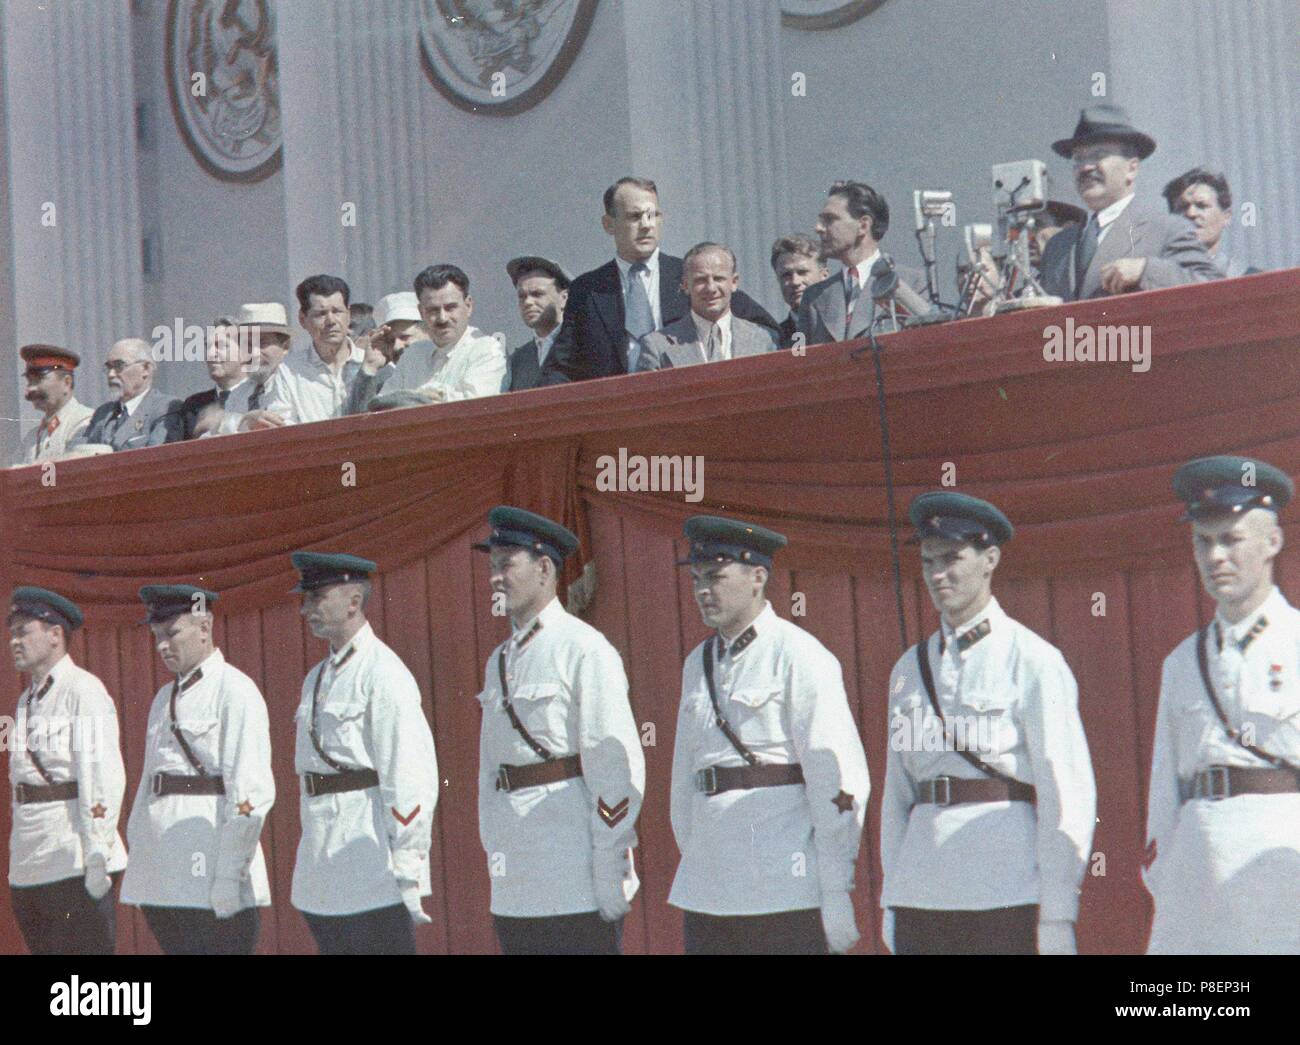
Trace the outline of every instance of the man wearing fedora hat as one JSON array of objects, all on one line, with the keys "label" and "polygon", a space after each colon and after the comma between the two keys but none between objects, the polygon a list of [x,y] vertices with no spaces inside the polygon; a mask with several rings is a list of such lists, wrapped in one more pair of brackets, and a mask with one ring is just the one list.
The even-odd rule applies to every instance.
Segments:
[{"label": "man wearing fedora hat", "polygon": [[286,309],[279,302],[242,304],[235,317],[235,339],[248,356],[249,379],[233,388],[224,405],[224,414],[216,428],[220,434],[277,427],[285,423],[286,415],[273,409],[281,379],[281,365],[289,351],[291,336]]},{"label": "man wearing fedora hat", "polygon": [[541,370],[547,359],[561,326],[571,281],[562,267],[549,259],[537,256],[525,256],[512,259],[506,267],[516,291],[521,318],[533,334],[532,338],[509,353],[504,391],[516,391],[538,387],[541,383]]},{"label": "man wearing fedora hat", "polygon": [[25,399],[43,413],[42,421],[24,436],[15,464],[27,464],[56,459],[64,454],[70,441],[84,432],[94,411],[77,400],[74,393],[75,370],[80,361],[79,355],[71,350],[48,344],[28,344],[19,349],[25,364],[24,376],[27,384]]},{"label": "man wearing fedora hat", "polygon": [[8,876],[12,909],[29,950],[34,954],[112,954],[115,946],[115,904],[112,884],[128,860],[118,826],[125,786],[116,707],[100,679],[74,663],[68,651],[70,635],[83,624],[83,613],[72,601],[47,589],[19,586],[11,595],[7,622],[15,669],[29,675],[30,683],[20,696],[15,715],[9,774],[13,787]]},{"label": "man wearing fedora hat", "polygon": [[1134,198],[1134,187],[1141,162],[1157,148],[1154,139],[1133,127],[1126,110],[1114,104],[1101,104],[1084,108],[1072,137],[1052,143],[1053,152],[1072,161],[1077,192],[1092,215],[1084,225],[1066,229],[1047,244],[1043,254],[1041,281],[1045,290],[1068,301],[1138,290],[1149,290],[1214,279],[1218,274],[1189,221]]},{"label": "man wearing fedora hat", "polygon": [[1174,492],[1187,507],[1182,520],[1190,522],[1193,557],[1203,586],[1216,605],[1213,619],[1180,642],[1163,663],[1150,776],[1143,878],[1156,903],[1148,954],[1300,953],[1300,647],[1300,613],[1274,585],[1275,561],[1285,542],[1278,515],[1294,495],[1294,482],[1282,469],[1249,457],[1215,456],[1184,464],[1173,476]]}]

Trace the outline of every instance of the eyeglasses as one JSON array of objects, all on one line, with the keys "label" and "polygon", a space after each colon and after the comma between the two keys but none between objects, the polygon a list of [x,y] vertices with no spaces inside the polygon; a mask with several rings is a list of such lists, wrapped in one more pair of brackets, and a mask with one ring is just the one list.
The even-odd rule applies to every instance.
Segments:
[{"label": "eyeglasses", "polygon": [[115,373],[123,371],[133,366],[143,364],[147,360],[137,360],[132,362],[126,363],[119,361],[110,361],[104,364],[103,369],[109,373]]}]

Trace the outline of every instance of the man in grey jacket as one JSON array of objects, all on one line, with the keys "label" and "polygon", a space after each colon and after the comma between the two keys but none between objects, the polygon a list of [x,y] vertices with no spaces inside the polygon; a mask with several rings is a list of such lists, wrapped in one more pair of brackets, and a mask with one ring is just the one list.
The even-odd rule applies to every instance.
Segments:
[{"label": "man in grey jacket", "polygon": [[1085,225],[1069,227],[1049,241],[1043,256],[1041,282],[1047,292],[1068,301],[1211,280],[1220,277],[1190,221],[1134,198],[1134,186],[1140,165],[1157,148],[1153,138],[1134,128],[1124,108],[1104,103],[1084,109],[1072,137],[1054,142],[1052,151],[1073,161],[1076,189],[1092,216]]},{"label": "man in grey jacket", "polygon": [[85,431],[69,443],[70,452],[84,445],[109,445],[115,452],[181,440],[183,436],[182,403],[153,387],[156,366],[150,344],[143,339],[129,338],[115,342],[108,355],[105,366],[109,388],[115,397],[96,408]]},{"label": "man in grey jacket", "polygon": [[641,337],[637,372],[719,361],[774,351],[777,347],[775,336],[769,329],[741,319],[731,313],[731,300],[739,285],[735,254],[728,248],[717,243],[703,242],[692,248],[684,258],[682,285],[690,301],[689,314]]}]

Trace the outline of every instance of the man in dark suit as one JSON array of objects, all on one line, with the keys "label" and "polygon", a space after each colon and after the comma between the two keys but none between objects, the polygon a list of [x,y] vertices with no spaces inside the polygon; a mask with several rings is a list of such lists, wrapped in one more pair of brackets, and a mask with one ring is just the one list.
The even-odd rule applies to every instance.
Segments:
[{"label": "man in dark suit", "polygon": [[522,320],[534,336],[509,353],[504,391],[516,391],[534,388],[541,384],[542,366],[548,357],[559,331],[563,318],[571,281],[561,266],[551,260],[536,256],[523,256],[512,260],[505,266],[515,288]]},{"label": "man in dark suit", "polygon": [[1048,293],[1070,301],[1217,279],[1219,274],[1188,219],[1134,199],[1134,185],[1141,162],[1157,148],[1154,139],[1133,127],[1126,111],[1117,105],[1103,104],[1084,108],[1072,137],[1052,143],[1053,152],[1072,160],[1077,191],[1091,215],[1085,225],[1069,227],[1051,239],[1044,250],[1040,282]]},{"label": "man in dark suit", "polygon": [[780,348],[788,348],[792,346],[797,326],[797,313],[805,291],[811,286],[828,278],[829,274],[818,240],[804,232],[778,238],[771,249],[771,266],[780,283],[782,296],[790,311],[786,319],[781,322],[778,329]]},{"label": "man in dark suit", "polygon": [[[662,219],[656,185],[648,179],[624,177],[604,192],[602,226],[615,242],[616,259],[577,277],[571,286],[563,323],[542,370],[542,385],[635,372],[641,337],[686,315],[690,307],[688,296],[682,288],[683,260],[660,252],[659,245]],[[741,291],[732,300],[734,314],[777,332],[777,322],[760,306]]]},{"label": "man in dark suit", "polygon": [[1169,182],[1162,191],[1170,212],[1184,216],[1196,227],[1198,237],[1221,275],[1228,278],[1259,272],[1258,268],[1248,266],[1239,258],[1231,257],[1223,248],[1224,235],[1232,221],[1233,207],[1231,190],[1225,176],[1200,167],[1195,167]]},{"label": "man in dark suit", "polygon": [[233,319],[222,317],[217,320],[212,329],[206,351],[206,366],[214,387],[188,396],[183,402],[180,411],[181,416],[182,438],[186,440],[196,438],[204,431],[214,427],[232,391],[247,379],[246,366],[249,360],[241,357],[238,335]]},{"label": "man in dark suit", "polygon": [[108,385],[116,397],[98,406],[84,433],[69,445],[70,450],[89,445],[107,445],[118,451],[182,440],[183,430],[180,400],[169,397],[153,387],[155,367],[150,344],[142,339],[131,338],[119,341],[112,346],[105,364]]},{"label": "man in dark suit", "polygon": [[[797,315],[797,328],[807,346],[855,339],[866,335],[873,318],[879,314],[869,296],[873,266],[883,257],[879,244],[889,228],[889,207],[883,196],[866,183],[840,180],[832,185],[817,220],[815,230],[820,240],[823,257],[840,261],[841,271],[805,289]],[[908,298],[920,312],[929,308],[929,301],[919,296],[925,289],[924,275],[914,270],[897,269],[899,284],[908,288]]]}]

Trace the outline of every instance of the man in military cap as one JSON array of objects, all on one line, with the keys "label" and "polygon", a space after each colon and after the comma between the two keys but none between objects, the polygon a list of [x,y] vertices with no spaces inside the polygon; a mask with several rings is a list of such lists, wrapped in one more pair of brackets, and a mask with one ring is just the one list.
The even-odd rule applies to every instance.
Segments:
[{"label": "man in military cap", "polygon": [[251,677],[228,663],[214,643],[212,606],[218,593],[188,584],[147,585],[140,589],[156,648],[175,680],[158,690],[149,713],[142,774],[127,828],[133,858],[122,884],[122,903],[138,905],[165,954],[251,954],[255,948],[260,919],[258,909],[271,903],[260,833],[275,799],[267,709]]},{"label": "man in military cap", "polygon": [[420,899],[431,894],[429,858],[434,810],[438,796],[438,774],[434,742],[415,678],[394,651],[377,637],[365,614],[376,563],[350,554],[297,551],[290,558],[300,575],[301,613],[313,634],[329,643],[329,655],[307,673],[296,718],[295,769],[301,780],[300,817],[302,832],[294,868],[291,903],[303,913],[322,954],[416,954],[414,926],[431,922]]},{"label": "man in military cap", "polygon": [[549,519],[514,507],[498,506],[489,513],[490,536],[474,548],[490,553],[490,585],[510,617],[512,633],[488,658],[483,689],[479,781],[480,837],[488,858],[493,922],[504,954],[616,954],[620,952],[622,920],[639,885],[631,857],[645,782],[644,757],[628,699],[628,685],[620,656],[600,632],[567,612],[556,596],[557,578],[565,560],[578,546],[576,535]]},{"label": "man in military cap", "polygon": [[25,364],[24,376],[27,386],[24,398],[43,413],[42,421],[24,436],[16,464],[29,464],[61,457],[72,439],[84,432],[94,411],[77,400],[74,392],[75,370],[80,361],[79,355],[71,350],[48,344],[28,344],[19,349]]},{"label": "man in military cap", "polygon": [[28,948],[32,954],[113,954],[115,943],[115,910],[111,879],[126,866],[127,856],[118,829],[125,779],[115,706],[100,679],[75,664],[68,653],[69,635],[84,623],[78,606],[57,593],[36,587],[18,587],[11,596],[7,621],[15,669],[31,677],[16,709],[9,771],[12,788],[12,818],[9,845],[9,879],[12,908]]},{"label": "man in military cap", "polygon": [[1192,550],[1202,584],[1217,606],[1213,620],[1174,648],[1163,664],[1149,791],[1144,880],[1156,903],[1148,953],[1300,953],[1300,677],[1300,614],[1274,585],[1274,562],[1284,542],[1277,514],[1293,497],[1293,481],[1277,468],[1252,458],[1221,456],[1193,460],[1178,470],[1172,483],[1192,525]]},{"label": "man in military cap", "polygon": [[786,537],[751,523],[700,515],[685,522],[691,572],[696,601],[705,624],[716,631],[685,659],[672,771],[671,820],[681,857],[668,902],[684,911],[685,951],[689,954],[845,953],[859,940],[851,894],[869,790],[867,763],[836,658],[811,634],[777,616],[764,595],[776,551],[785,546]]},{"label": "man in military cap", "polygon": [[1077,703],[1077,683],[1060,652],[1003,611],[992,592],[992,578],[1014,528],[1004,514],[986,501],[951,491],[921,494],[908,512],[920,544],[923,578],[942,623],[939,632],[905,653],[894,666],[889,684],[890,736],[881,818],[882,901],[885,941],[896,954],[945,953],[988,954],[1076,953],[1074,925],[1095,822],[1095,783]]}]

